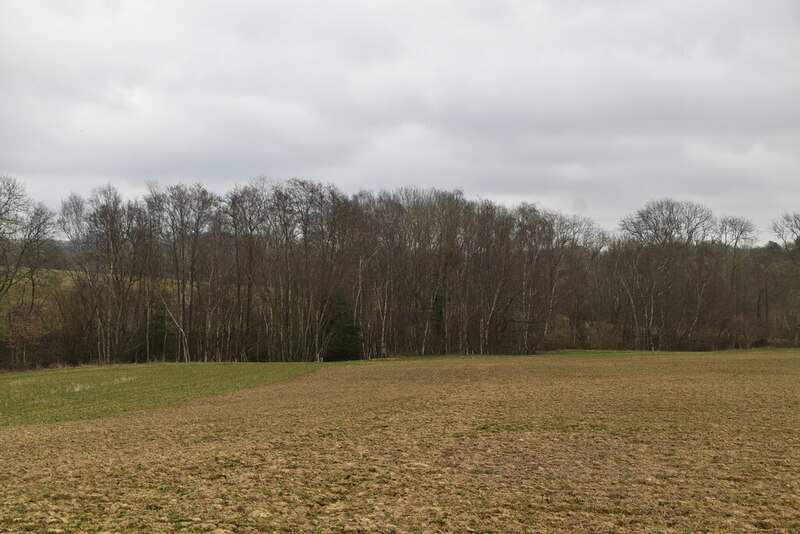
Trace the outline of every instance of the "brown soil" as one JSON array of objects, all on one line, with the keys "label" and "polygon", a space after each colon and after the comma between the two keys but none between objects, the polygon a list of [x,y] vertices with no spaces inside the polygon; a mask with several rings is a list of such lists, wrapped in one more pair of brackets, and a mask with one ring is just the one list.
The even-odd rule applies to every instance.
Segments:
[{"label": "brown soil", "polygon": [[800,352],[477,358],[377,362],[335,367],[281,384],[193,401],[177,407],[80,422],[0,428],[0,531],[73,532],[92,531],[285,532],[620,532],[755,531],[800,532]]}]

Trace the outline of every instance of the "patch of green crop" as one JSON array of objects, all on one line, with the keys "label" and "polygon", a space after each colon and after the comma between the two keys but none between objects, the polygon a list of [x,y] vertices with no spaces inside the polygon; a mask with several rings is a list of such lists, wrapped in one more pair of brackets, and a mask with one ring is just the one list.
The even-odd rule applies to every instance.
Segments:
[{"label": "patch of green crop", "polygon": [[238,390],[266,385],[294,378],[320,369],[331,364],[309,363],[154,363],[92,367],[0,374],[0,426],[93,419],[133,411],[159,408],[178,404],[191,399],[216,395]]}]

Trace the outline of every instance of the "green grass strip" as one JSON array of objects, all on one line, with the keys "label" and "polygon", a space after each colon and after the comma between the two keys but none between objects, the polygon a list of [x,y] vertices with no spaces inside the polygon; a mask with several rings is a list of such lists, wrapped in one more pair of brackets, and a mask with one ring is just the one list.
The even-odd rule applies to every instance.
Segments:
[{"label": "green grass strip", "polygon": [[0,374],[0,427],[14,425],[94,419],[133,411],[152,409],[175,405],[191,399],[217,395],[237,390],[262,386],[290,379],[321,369],[330,364],[308,363],[155,363],[77,368]]}]

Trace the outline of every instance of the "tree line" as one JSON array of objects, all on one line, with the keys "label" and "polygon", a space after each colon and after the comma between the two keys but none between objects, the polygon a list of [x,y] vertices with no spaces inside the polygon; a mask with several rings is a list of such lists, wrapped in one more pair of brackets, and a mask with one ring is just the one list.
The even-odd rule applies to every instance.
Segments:
[{"label": "tree line", "polygon": [[302,180],[275,182],[259,179],[218,196],[201,185],[152,186],[142,198],[124,199],[112,185],[96,189],[87,197],[71,194],[56,214],[29,198],[18,180],[0,176],[0,367],[19,368],[65,364],[161,361],[314,361],[380,357],[391,355],[523,353],[566,348],[667,350],[702,350],[773,345],[800,346],[800,213],[783,214],[774,224],[775,241],[756,247],[754,224],[742,217],[718,217],[700,203],[655,199],[622,220],[614,233],[604,232],[590,220],[524,203],[511,207],[485,200],[469,200],[459,191],[403,189],[346,195],[333,186]]}]

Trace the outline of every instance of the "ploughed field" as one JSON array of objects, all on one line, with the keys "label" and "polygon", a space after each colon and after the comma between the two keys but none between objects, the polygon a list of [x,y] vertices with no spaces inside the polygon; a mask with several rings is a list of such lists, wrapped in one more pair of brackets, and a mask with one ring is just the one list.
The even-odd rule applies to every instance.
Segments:
[{"label": "ploughed field", "polygon": [[800,350],[685,354],[570,353],[525,357],[465,357],[365,362],[316,366],[284,364],[150,365],[0,375],[0,531],[373,532],[571,532],[800,531]]}]

